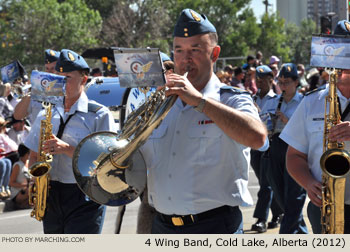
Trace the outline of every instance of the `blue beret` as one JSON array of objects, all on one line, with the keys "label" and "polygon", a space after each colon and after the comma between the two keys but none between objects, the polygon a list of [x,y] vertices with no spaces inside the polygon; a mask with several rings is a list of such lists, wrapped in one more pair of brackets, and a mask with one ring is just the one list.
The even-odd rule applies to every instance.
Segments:
[{"label": "blue beret", "polygon": [[279,73],[279,77],[290,78],[299,78],[298,73],[296,65],[292,63],[285,63],[287,64],[283,64],[281,69]]},{"label": "blue beret", "polygon": [[57,51],[49,49],[46,49],[45,52],[45,64],[48,64],[53,62],[58,61],[58,60],[60,53]]},{"label": "blue beret", "polygon": [[66,49],[62,49],[58,60],[56,64],[55,68],[57,72],[70,72],[80,70],[85,70],[89,71],[89,67],[84,58],[73,51]]},{"label": "blue beret", "polygon": [[170,57],[166,54],[162,52],[160,52],[160,55],[162,62],[171,61]]},{"label": "blue beret", "polygon": [[178,19],[174,29],[173,36],[176,37],[189,37],[194,36],[199,34],[212,33],[210,32],[216,33],[216,30],[212,23],[208,20],[206,16],[202,14],[198,14],[198,13],[190,9],[184,9],[181,13],[179,18]]},{"label": "blue beret", "polygon": [[256,69],[256,76],[260,78],[264,77],[269,75],[273,77],[273,74],[271,69],[266,65],[261,65],[263,66],[258,66]]},{"label": "blue beret", "polygon": [[346,20],[342,20],[338,22],[335,28],[334,33],[336,35],[350,35],[350,23]]}]

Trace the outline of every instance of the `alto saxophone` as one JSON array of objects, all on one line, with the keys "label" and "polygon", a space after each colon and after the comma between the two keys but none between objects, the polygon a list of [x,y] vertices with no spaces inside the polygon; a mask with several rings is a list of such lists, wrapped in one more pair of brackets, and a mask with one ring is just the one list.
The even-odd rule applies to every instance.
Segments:
[{"label": "alto saxophone", "polygon": [[33,178],[34,182],[29,191],[29,203],[35,206],[31,213],[31,217],[33,217],[40,221],[42,220],[45,214],[47,195],[48,197],[49,172],[51,168],[50,162],[52,162],[53,158],[51,154],[47,154],[42,150],[42,146],[43,142],[50,139],[52,134],[52,126],[51,119],[52,115],[51,108],[51,104],[43,102],[42,104],[45,110],[45,119],[41,121],[40,134],[38,152],[38,157],[37,162],[32,165],[29,172]]},{"label": "alto saxophone", "polygon": [[[332,70],[326,69],[329,73],[329,93],[325,100],[324,134],[323,143],[323,153],[320,160],[320,165],[323,172],[322,177],[322,196],[321,217],[322,233],[327,234],[340,234],[344,233],[344,201],[346,177],[350,169],[350,158],[349,153],[344,148],[344,143],[329,140],[328,135],[330,128],[340,122],[340,113],[338,107],[338,100],[336,90],[336,84],[338,76],[337,70],[333,69]],[[327,116],[327,104],[329,104],[329,113]]]}]

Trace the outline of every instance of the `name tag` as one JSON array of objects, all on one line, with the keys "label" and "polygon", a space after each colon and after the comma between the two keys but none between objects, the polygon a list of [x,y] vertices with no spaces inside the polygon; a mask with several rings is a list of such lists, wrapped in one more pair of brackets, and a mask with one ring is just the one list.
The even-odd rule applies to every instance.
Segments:
[{"label": "name tag", "polygon": [[314,118],[311,120],[316,121],[324,121],[324,118]]}]

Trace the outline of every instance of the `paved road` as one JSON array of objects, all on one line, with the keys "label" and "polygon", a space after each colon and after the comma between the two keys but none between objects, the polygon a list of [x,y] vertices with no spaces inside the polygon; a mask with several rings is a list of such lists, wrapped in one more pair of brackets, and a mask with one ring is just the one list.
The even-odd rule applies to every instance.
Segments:
[{"label": "paved road", "polygon": [[[42,234],[42,224],[34,219],[29,217],[31,210],[18,210],[16,211],[11,211],[0,214],[0,234]],[[140,201],[137,200],[128,205],[127,205],[121,229],[121,234],[136,234],[136,217]],[[107,234],[113,234],[115,229],[115,222],[117,214],[117,207],[107,207],[107,210],[104,225],[102,233]],[[253,215],[254,207],[247,207],[245,208],[241,208],[243,213],[244,223],[244,229],[246,233],[256,233],[250,231],[250,227],[256,220],[251,216]],[[249,189],[256,203],[257,193],[259,186],[253,171],[250,169]],[[267,233],[278,233],[278,228],[267,231]],[[304,212],[306,217],[305,210]]]}]

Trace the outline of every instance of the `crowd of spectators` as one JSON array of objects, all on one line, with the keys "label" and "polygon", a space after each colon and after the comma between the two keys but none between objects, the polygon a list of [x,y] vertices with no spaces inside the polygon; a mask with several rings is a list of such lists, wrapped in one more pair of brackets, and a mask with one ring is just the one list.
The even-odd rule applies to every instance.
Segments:
[{"label": "crowd of spectators", "polygon": [[[256,67],[263,65],[263,60],[262,53],[258,52],[255,57],[251,55],[248,55],[244,64],[240,66],[239,65],[233,66],[229,64],[224,67],[224,68],[217,71],[216,74],[220,80],[228,85],[243,89],[249,92],[253,97],[258,91],[256,84]],[[297,66],[299,77],[299,83],[298,92],[304,94],[321,86],[328,81],[328,75],[323,69],[319,68],[312,68],[307,71],[305,70],[305,66],[302,64],[297,64]],[[267,64],[273,72],[274,76],[273,90],[276,94],[280,94],[281,91],[278,85],[278,79],[277,77],[282,65],[283,65],[280,59],[276,56],[272,55],[267,62]]]}]

